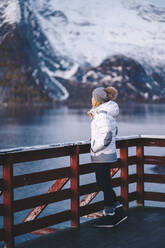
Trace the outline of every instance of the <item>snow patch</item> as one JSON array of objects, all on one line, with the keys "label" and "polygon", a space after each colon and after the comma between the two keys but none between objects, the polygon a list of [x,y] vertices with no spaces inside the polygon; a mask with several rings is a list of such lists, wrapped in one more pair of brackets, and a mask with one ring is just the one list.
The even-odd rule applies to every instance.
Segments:
[{"label": "snow patch", "polygon": [[[46,73],[51,79],[52,82],[61,90],[63,94],[60,94],[60,100],[66,100],[69,96],[69,94],[65,87],[55,79],[55,73],[48,69],[48,67],[42,67],[42,71]],[[52,97],[54,97],[53,94]]]},{"label": "snow patch", "polygon": [[146,86],[151,89],[152,89],[152,86],[148,83],[146,83]]},{"label": "snow patch", "polygon": [[[83,0],[72,0],[69,2],[65,0],[61,1],[62,0],[42,0],[38,1],[30,0],[29,1],[42,28],[53,49],[61,55],[71,58],[79,65],[87,62],[93,66],[97,66],[106,58],[115,54],[124,54],[133,57],[138,60],[145,62],[152,63],[154,66],[159,61],[164,61],[165,33],[165,27],[164,23],[158,22],[149,22],[141,17],[139,14],[138,6],[145,6],[145,10],[149,13],[151,19],[154,18],[154,11],[150,8],[150,4],[148,0],[120,0],[116,1],[112,0],[107,1],[97,0],[93,1]],[[58,10],[67,17],[68,22],[57,25],[57,16],[53,16],[53,12]],[[51,19],[45,17],[41,14],[48,9],[49,13],[49,17],[52,13]],[[77,25],[77,23],[92,23],[92,25]]]},{"label": "snow patch", "polygon": [[128,82],[127,85],[129,88],[136,92],[138,92],[138,91],[132,84]]},{"label": "snow patch", "polygon": [[[70,79],[77,71],[79,67],[79,65],[78,64],[74,64],[70,69],[66,71],[56,70],[54,74],[56,76],[66,79]],[[55,64],[56,68],[58,67],[56,65],[58,64]]]},{"label": "snow patch", "polygon": [[2,16],[1,16],[3,20],[3,21],[0,25],[0,26],[5,23],[11,24],[18,23],[20,22],[21,18],[21,13],[19,4],[18,0],[1,0],[0,3],[0,9],[2,12]]},{"label": "snow patch", "polygon": [[83,77],[82,82],[85,83],[87,82],[89,77],[92,77],[93,79],[97,79],[98,77],[97,73],[96,73],[93,71],[88,71]]},{"label": "snow patch", "polygon": [[155,101],[160,99],[160,97],[156,95],[153,95],[152,99]]}]

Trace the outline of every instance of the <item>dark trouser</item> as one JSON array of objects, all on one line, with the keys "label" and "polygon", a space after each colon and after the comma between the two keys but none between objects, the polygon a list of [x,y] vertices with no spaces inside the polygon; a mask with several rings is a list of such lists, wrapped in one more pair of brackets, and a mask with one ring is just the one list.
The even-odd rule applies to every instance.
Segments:
[{"label": "dark trouser", "polygon": [[112,206],[117,202],[117,198],[115,193],[113,189],[112,190],[112,186],[110,174],[110,163],[96,163],[94,164],[96,177],[96,182],[98,186],[99,190],[103,191],[104,197],[104,206]]}]

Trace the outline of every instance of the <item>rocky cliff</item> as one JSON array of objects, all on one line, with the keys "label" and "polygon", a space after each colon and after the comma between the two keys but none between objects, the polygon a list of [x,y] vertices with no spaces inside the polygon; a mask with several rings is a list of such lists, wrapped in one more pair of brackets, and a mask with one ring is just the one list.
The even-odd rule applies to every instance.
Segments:
[{"label": "rocky cliff", "polygon": [[26,55],[24,52],[25,46],[30,44],[25,44],[25,40],[23,38],[17,25],[14,26],[10,26],[6,27],[7,31],[5,37],[0,45],[0,105],[20,105],[41,104],[45,103],[52,102],[51,98],[49,97],[47,93],[42,86],[38,86],[32,75],[32,71],[30,66],[28,63]]}]

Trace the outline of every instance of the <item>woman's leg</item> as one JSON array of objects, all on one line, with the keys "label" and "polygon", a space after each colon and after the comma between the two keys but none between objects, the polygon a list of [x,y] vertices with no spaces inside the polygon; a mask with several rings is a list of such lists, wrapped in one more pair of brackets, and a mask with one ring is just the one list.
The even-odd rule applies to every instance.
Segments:
[{"label": "woman's leg", "polygon": [[115,193],[112,187],[111,179],[110,174],[110,164],[108,163],[95,163],[95,168],[96,180],[99,190],[103,191],[104,197],[104,205],[105,207],[112,206],[117,202],[117,198]]},{"label": "woman's leg", "polygon": [[111,179],[110,174],[110,164],[106,163],[95,163],[94,165],[95,167],[96,181],[99,189],[103,191],[104,197],[104,210],[103,212],[104,216],[102,220],[99,220],[99,223],[96,223],[96,226],[99,227],[113,227],[116,225],[117,225],[126,219],[127,219],[127,216],[122,207],[122,206],[118,200],[117,202],[117,198],[115,193],[112,187]]}]

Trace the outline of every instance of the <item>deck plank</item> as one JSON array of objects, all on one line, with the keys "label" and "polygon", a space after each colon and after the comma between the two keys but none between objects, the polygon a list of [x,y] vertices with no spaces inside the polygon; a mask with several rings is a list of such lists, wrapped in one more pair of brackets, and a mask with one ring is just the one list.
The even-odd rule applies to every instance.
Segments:
[{"label": "deck plank", "polygon": [[144,248],[148,247],[153,248],[160,248],[164,247],[165,241],[165,208],[145,207],[136,207],[129,210],[128,216],[128,220],[120,225],[114,228],[99,228],[93,227],[93,221],[89,221],[84,223],[80,225],[80,228],[76,229],[70,228],[37,238],[35,240],[24,243],[16,247],[20,248],[51,248],[55,247],[66,248],[78,248],[76,247],[85,248],[108,248],[112,247],[119,248],[123,247],[130,248]]}]

